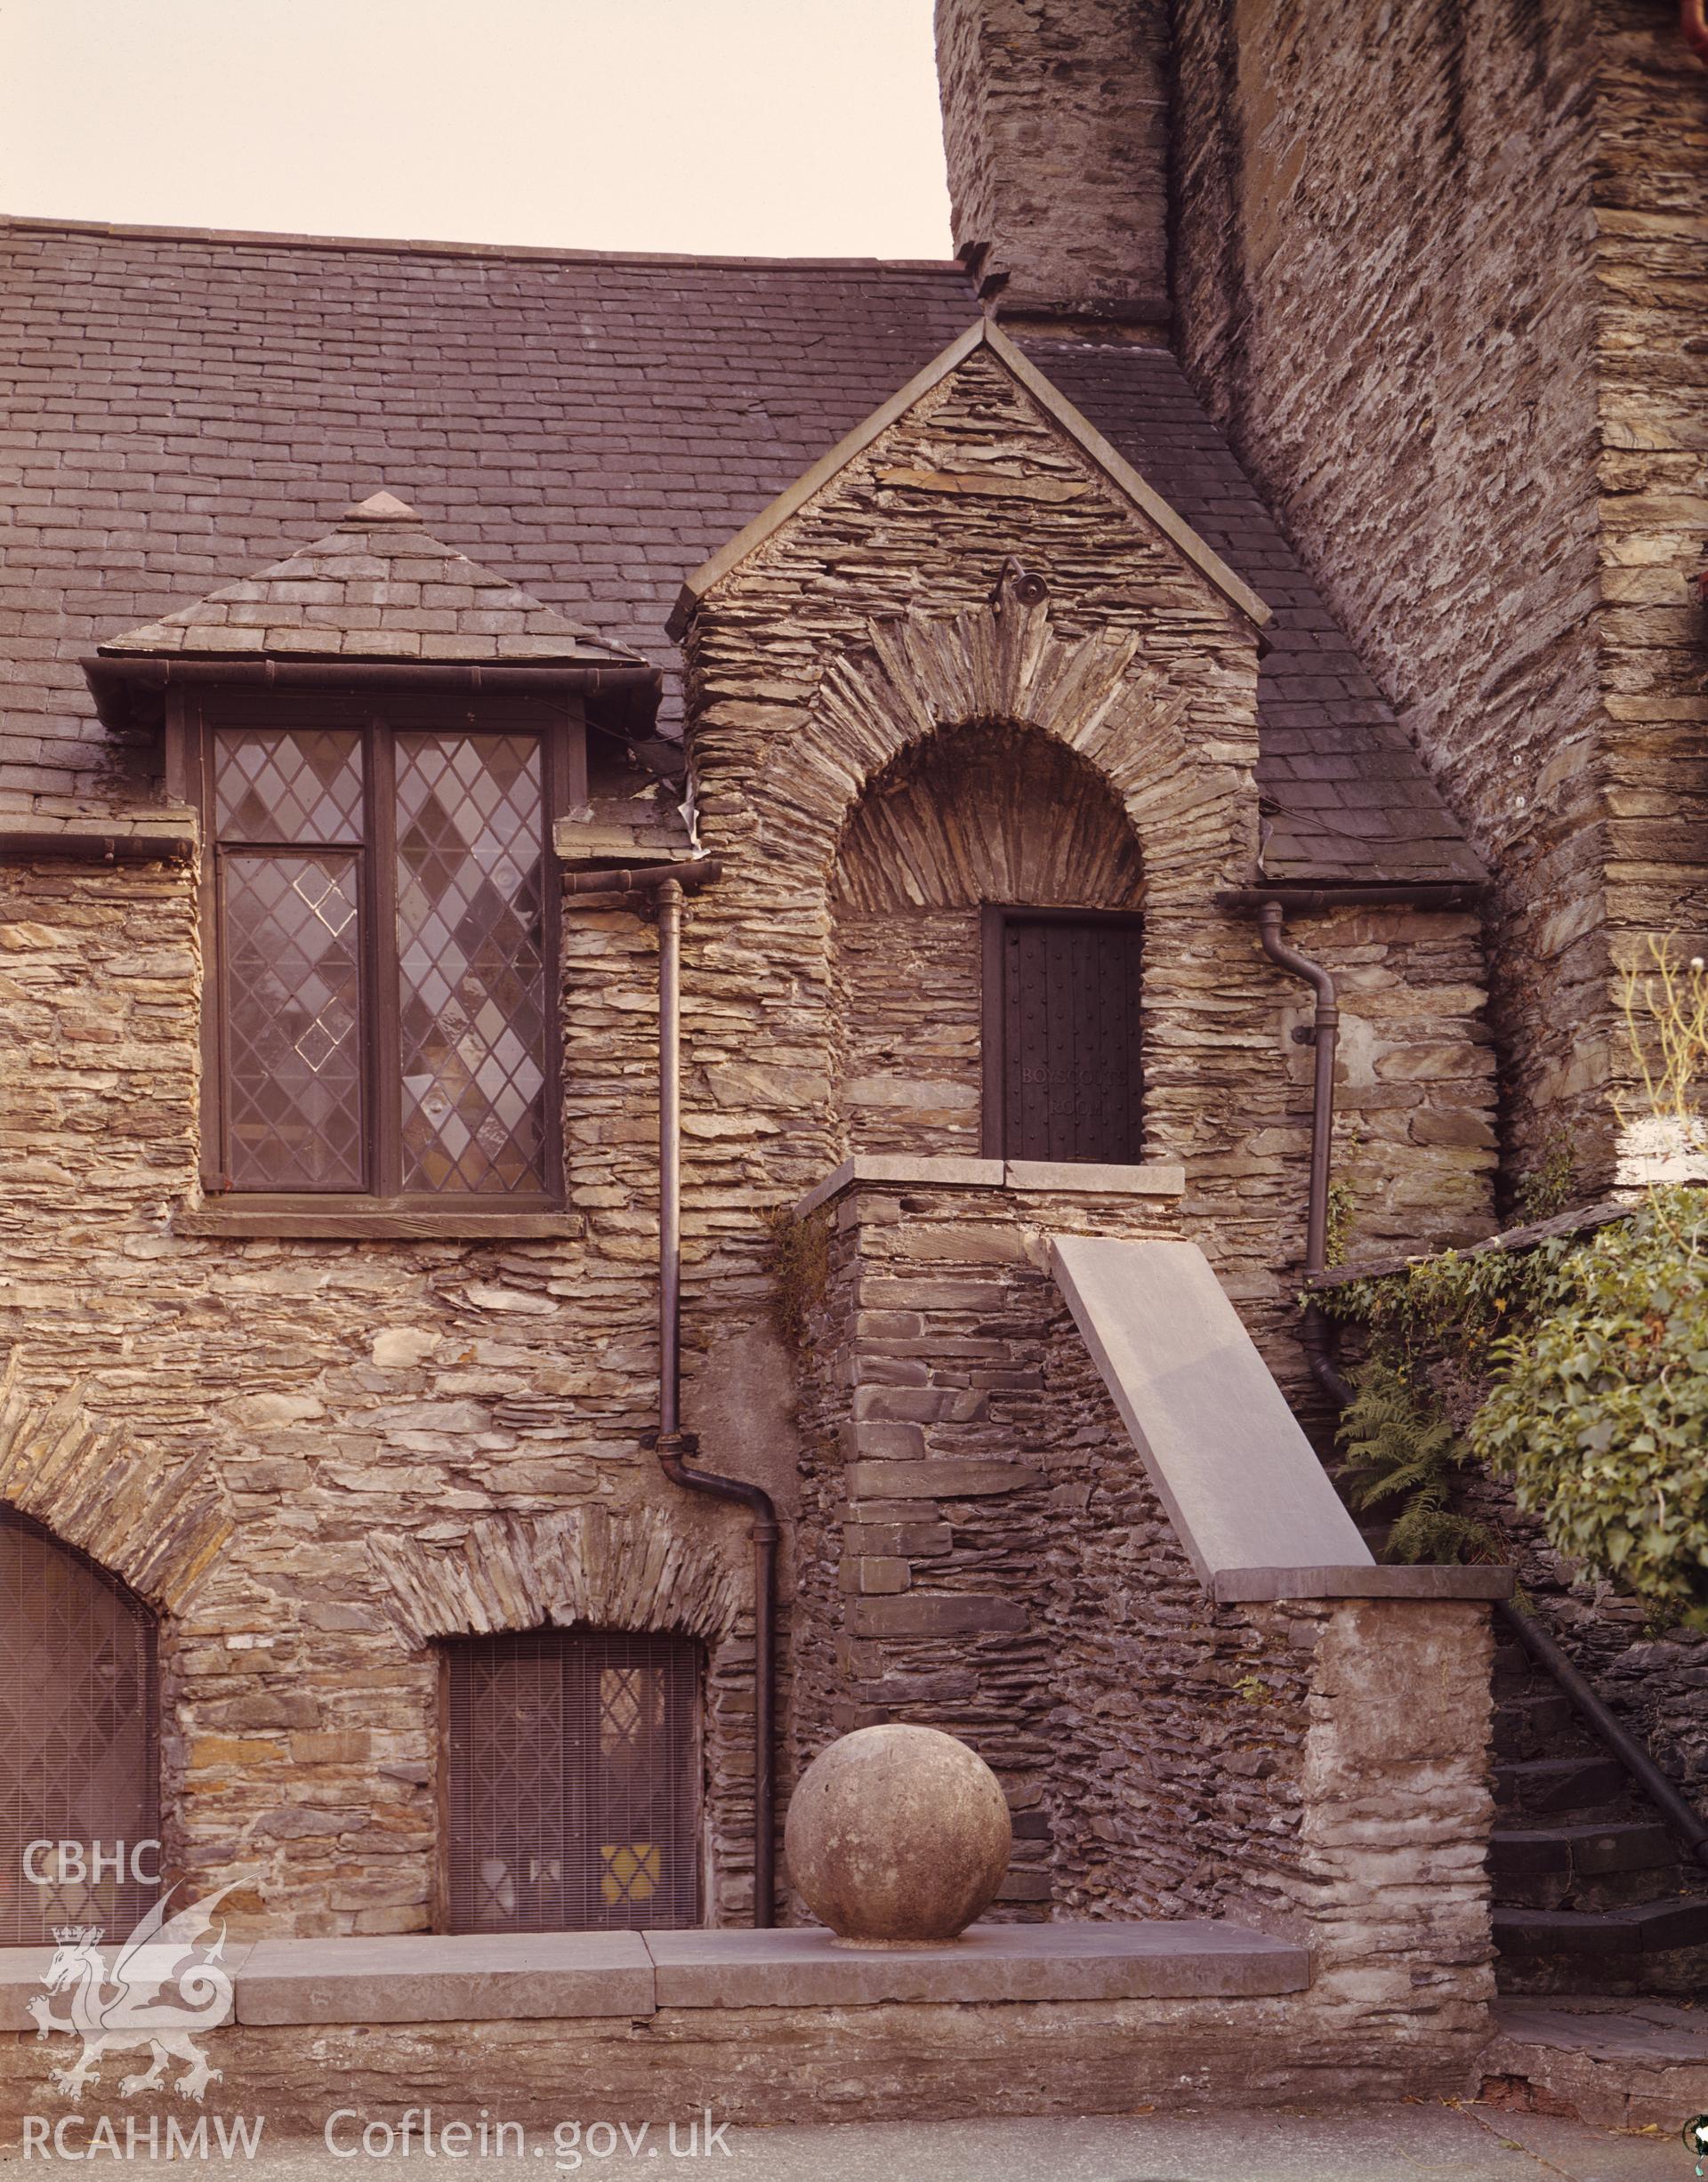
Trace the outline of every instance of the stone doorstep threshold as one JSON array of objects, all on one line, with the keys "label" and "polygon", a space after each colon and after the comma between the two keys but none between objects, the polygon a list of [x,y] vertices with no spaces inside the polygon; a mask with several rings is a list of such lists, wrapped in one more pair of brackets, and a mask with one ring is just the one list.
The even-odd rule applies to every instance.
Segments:
[{"label": "stone doorstep threshold", "polygon": [[[1305,1948],[1220,1920],[974,1925],[960,1942],[917,1950],[841,1948],[822,1928],[358,1938],[260,1939],[228,1952],[236,2005],[225,2021],[254,2025],[391,2024],[649,2016],[663,2009],[781,2007],[841,2008],[880,2005],[1263,1997],[1303,1990],[1309,1982]],[[40,1994],[52,1949],[0,1948],[0,2031],[33,2032],[28,2002]]]},{"label": "stone doorstep threshold", "polygon": [[949,1155],[925,1156],[859,1155],[846,1160],[798,1201],[794,1208],[796,1218],[803,1218],[851,1186],[868,1185],[995,1188],[1054,1195],[1080,1194],[1179,1198],[1185,1194],[1185,1172],[1181,1165],[1164,1163],[1117,1164],[1091,1163],[1016,1161]]}]

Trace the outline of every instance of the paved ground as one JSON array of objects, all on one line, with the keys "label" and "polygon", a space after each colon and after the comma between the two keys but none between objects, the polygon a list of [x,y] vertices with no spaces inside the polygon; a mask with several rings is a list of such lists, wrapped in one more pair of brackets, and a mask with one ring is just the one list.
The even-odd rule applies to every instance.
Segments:
[{"label": "paved ground", "polygon": [[[666,2143],[572,2162],[547,2141],[528,2158],[486,2159],[462,2171],[484,2182],[548,2182],[571,2172],[582,2182],[661,2182],[664,2174],[690,2178],[728,2175],[732,2182],[1693,2182],[1696,2165],[1678,2138],[1604,2131],[1544,2116],[1437,2105],[1386,2106],[1309,2116],[1269,2111],[1199,2118],[1171,2116],[729,2130],[727,2147],[673,2160]],[[316,2144],[264,2149],[255,2161],[232,2163],[260,2182],[448,2182],[443,2157],[341,2158]],[[201,2169],[230,2171],[219,2159]]]}]

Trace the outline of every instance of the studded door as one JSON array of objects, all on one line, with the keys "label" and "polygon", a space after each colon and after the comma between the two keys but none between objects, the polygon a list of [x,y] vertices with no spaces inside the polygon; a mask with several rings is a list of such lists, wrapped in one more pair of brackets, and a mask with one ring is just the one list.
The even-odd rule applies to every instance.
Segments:
[{"label": "studded door", "polygon": [[1136,915],[1084,916],[1002,909],[990,912],[987,930],[987,1149],[991,1155],[1018,1160],[1123,1163],[1140,1160],[1142,1149],[1141,928]]},{"label": "studded door", "polygon": [[460,1932],[669,1928],[696,1925],[699,1910],[698,1646],[671,1634],[544,1630],[448,1645],[447,1817],[450,1929]]},{"label": "studded door", "polygon": [[122,1938],[157,1897],[158,1854],[155,1630],[149,1610],[83,1557],[62,1546],[32,1519],[0,1505],[0,1944],[41,1944],[58,1925],[94,1924]]}]

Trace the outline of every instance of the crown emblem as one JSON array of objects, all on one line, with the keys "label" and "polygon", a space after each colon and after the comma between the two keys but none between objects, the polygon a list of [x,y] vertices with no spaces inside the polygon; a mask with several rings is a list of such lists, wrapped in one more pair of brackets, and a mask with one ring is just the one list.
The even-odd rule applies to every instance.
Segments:
[{"label": "crown emblem", "polygon": [[68,1925],[52,1927],[53,1939],[57,1944],[76,1946],[85,1942],[99,1944],[102,1937],[104,1928],[81,1925]]}]

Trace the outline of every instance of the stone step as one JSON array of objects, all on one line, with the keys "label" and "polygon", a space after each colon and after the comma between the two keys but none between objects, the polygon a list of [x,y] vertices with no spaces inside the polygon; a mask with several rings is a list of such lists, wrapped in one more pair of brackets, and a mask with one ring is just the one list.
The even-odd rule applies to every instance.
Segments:
[{"label": "stone step", "polygon": [[1684,1898],[1688,1884],[1676,1864],[1593,1874],[1561,1871],[1505,1874],[1494,1880],[1494,1900],[1501,1909],[1562,1910],[1598,1912],[1638,1908],[1658,1900]]},{"label": "stone step", "polygon": [[1664,1953],[1708,1945],[1708,1896],[1692,1896],[1656,1900],[1606,1912],[1496,1907],[1491,1916],[1496,1944],[1503,1956],[1539,1955],[1616,1958]]},{"label": "stone step", "polygon": [[1575,1709],[1564,1694],[1548,1687],[1520,1694],[1497,1703],[1493,1719],[1493,1746],[1497,1761],[1570,1754],[1599,1746],[1578,1720]]},{"label": "stone step", "polygon": [[1644,1817],[1610,1823],[1498,1830],[1491,1836],[1488,1863],[1494,1903],[1500,1907],[1597,1912],[1638,1906],[1649,1902],[1688,1895],[1695,1882],[1686,1879],[1677,1844],[1665,1826]]},{"label": "stone step", "polygon": [[1659,2128],[1674,2139],[1682,2117],[1708,2111],[1708,2014],[1658,2000],[1623,2000],[1589,1994],[1555,2001],[1504,1997],[1494,2003],[1495,2035],[1481,2058],[1484,2103],[1521,2111],[1574,2114],[1591,2127],[1635,2130]]},{"label": "stone step", "polygon": [[1535,1759],[1498,1765],[1494,1768],[1494,1794],[1500,1811],[1543,1817],[1593,1813],[1615,1803],[1626,1791],[1627,1777],[1623,1767],[1612,1757],[1588,1753],[1558,1758]]},{"label": "stone step", "polygon": [[1633,1819],[1602,1824],[1561,1824],[1535,1829],[1500,1828],[1491,1835],[1488,1869],[1494,1877],[1554,1875],[1600,1876],[1663,1869],[1680,1870],[1680,1850],[1668,1829],[1657,1822]]}]

